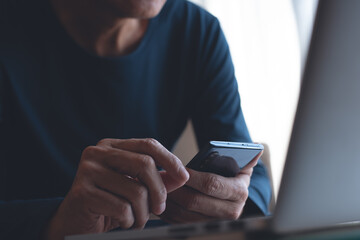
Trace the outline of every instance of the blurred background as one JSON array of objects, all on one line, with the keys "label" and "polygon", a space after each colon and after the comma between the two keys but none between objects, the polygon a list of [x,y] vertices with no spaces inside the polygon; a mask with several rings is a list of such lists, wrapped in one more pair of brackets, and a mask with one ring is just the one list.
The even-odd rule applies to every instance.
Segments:
[{"label": "blurred background", "polygon": [[[285,160],[300,88],[301,76],[305,62],[318,0],[195,0],[191,1],[201,6],[218,18],[229,44],[239,88],[242,107],[251,136],[254,142],[260,142],[268,145],[275,197],[279,189],[282,172]],[[187,127],[174,150],[175,154],[186,163],[197,153],[197,147],[190,121]]]}]

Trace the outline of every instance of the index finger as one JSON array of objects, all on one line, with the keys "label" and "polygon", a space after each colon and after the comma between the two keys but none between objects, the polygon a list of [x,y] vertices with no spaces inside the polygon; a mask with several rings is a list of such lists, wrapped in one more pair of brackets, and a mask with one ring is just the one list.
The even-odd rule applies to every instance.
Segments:
[{"label": "index finger", "polygon": [[146,139],[125,139],[127,140],[119,139],[113,139],[107,143],[112,147],[134,152],[148,155],[152,157],[157,165],[162,167],[173,179],[177,183],[178,187],[183,186],[189,178],[189,174],[182,163],[175,155],[170,152],[162,145],[154,139],[148,138]]}]

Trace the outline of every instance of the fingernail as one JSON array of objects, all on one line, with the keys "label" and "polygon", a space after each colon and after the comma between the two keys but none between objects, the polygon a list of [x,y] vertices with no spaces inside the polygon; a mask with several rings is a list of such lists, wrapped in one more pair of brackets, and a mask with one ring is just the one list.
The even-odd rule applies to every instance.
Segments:
[{"label": "fingernail", "polygon": [[182,173],[182,174],[186,180],[188,180],[190,176],[188,172],[184,166]]},{"label": "fingernail", "polygon": [[166,208],[166,203],[164,202],[162,203],[161,204],[159,210],[160,210],[160,214],[164,212]]}]

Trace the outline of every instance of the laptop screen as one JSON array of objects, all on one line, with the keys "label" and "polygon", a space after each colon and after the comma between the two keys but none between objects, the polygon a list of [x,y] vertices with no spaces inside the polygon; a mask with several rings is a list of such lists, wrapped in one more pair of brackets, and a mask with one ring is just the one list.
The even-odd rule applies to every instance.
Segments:
[{"label": "laptop screen", "polygon": [[359,220],[360,216],[360,173],[360,109],[358,105],[360,101],[360,27],[360,1],[352,0],[321,0],[319,4],[316,20],[303,80],[296,116],[280,189],[275,213],[274,226],[277,231],[283,232],[322,227],[344,222]]}]

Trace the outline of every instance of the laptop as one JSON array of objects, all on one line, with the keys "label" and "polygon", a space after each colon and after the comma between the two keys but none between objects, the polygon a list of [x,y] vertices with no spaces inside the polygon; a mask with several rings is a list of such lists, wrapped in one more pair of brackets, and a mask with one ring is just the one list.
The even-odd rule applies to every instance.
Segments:
[{"label": "laptop", "polygon": [[320,0],[317,11],[312,38],[305,68],[300,96],[277,202],[273,217],[267,218],[259,218],[235,221],[225,221],[178,225],[135,231],[125,231],[91,235],[69,236],[66,240],[154,239],[163,239],[184,238],[196,236],[204,236],[206,240],[211,236],[220,236],[231,235],[236,237],[228,239],[241,239],[242,234],[254,233],[260,239],[265,239],[272,234],[285,236],[291,234],[322,229],[337,229],[356,228],[360,237],[360,109],[360,26],[360,0]]}]

